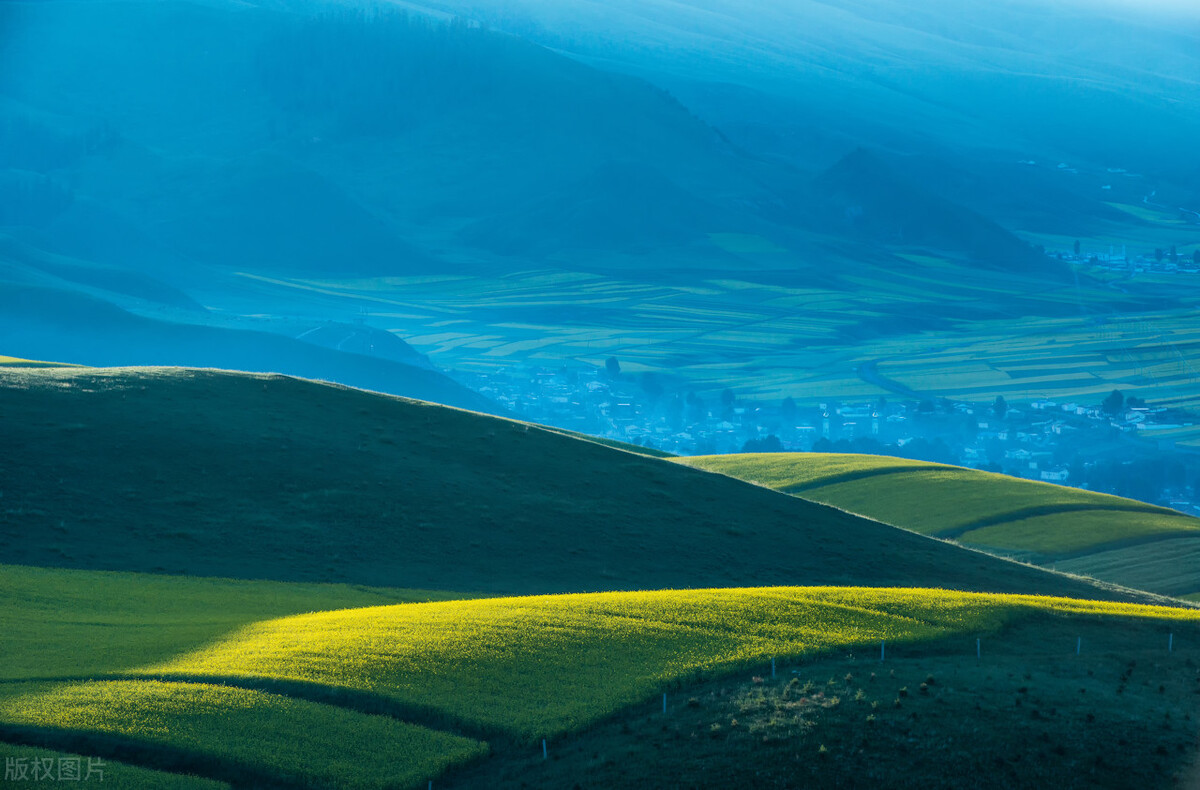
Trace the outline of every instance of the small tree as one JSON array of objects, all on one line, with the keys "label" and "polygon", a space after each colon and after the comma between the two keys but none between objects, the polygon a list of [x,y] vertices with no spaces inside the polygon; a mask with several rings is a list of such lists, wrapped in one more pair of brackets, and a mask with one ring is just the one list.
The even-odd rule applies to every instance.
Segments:
[{"label": "small tree", "polygon": [[1121,413],[1124,405],[1124,396],[1119,390],[1115,390],[1106,397],[1102,403],[1102,411],[1107,415],[1115,417]]},{"label": "small tree", "polygon": [[998,395],[995,400],[993,406],[993,410],[998,419],[1003,419],[1006,415],[1008,408],[1007,404],[1003,396]]},{"label": "small tree", "polygon": [[751,439],[746,441],[742,448],[742,453],[753,453],[782,452],[784,448],[780,439],[775,434],[771,434],[761,439]]},{"label": "small tree", "polygon": [[615,379],[619,377],[621,372],[620,364],[615,356],[610,356],[605,363],[605,367],[607,374],[610,379]]}]

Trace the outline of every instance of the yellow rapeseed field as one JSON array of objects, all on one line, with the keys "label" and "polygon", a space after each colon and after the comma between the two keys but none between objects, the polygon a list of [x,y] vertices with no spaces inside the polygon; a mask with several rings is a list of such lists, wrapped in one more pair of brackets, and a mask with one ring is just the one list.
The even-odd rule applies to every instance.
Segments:
[{"label": "yellow rapeseed field", "polygon": [[301,681],[368,692],[457,721],[531,740],[580,727],[698,673],[725,671],[779,657],[798,657],[832,649],[931,639],[955,633],[972,634],[994,631],[1012,618],[1035,612],[1186,619],[1200,619],[1200,613],[1178,609],[1036,597],[963,593],[934,590],[851,588],[758,588],[539,596],[376,607],[293,616],[255,623],[208,647],[140,670],[148,675],[254,678]]},{"label": "yellow rapeseed field", "polygon": [[335,707],[252,690],[205,684],[146,681],[101,681],[62,684],[0,699],[0,720],[7,724],[124,736],[235,766],[250,765],[259,775],[299,777],[305,785],[369,789],[407,787],[443,772],[448,766],[486,754],[487,744],[381,716],[367,715]]}]

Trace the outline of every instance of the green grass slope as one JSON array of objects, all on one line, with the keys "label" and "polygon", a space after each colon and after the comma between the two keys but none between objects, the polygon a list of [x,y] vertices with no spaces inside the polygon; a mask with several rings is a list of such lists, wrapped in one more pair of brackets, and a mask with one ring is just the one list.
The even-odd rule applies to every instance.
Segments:
[{"label": "green grass slope", "polygon": [[4,479],[0,548],[8,561],[21,564],[511,593],[788,584],[936,585],[948,588],[1093,597],[1109,594],[1078,581],[1001,561],[744,483],[514,422],[428,404],[283,377],[172,369],[13,369],[0,371],[0,479]]},{"label": "green grass slope", "polygon": [[31,739],[49,729],[126,739],[142,743],[144,748],[164,748],[194,761],[196,769],[243,784],[292,783],[316,787],[381,788],[411,787],[455,764],[486,754],[486,744],[385,717],[367,715],[336,707],[253,690],[198,683],[165,683],[153,681],[103,681],[45,686],[16,684],[0,690],[0,730]]},{"label": "green grass slope", "polygon": [[1200,575],[1185,555],[1165,548],[1200,538],[1200,520],[1169,509],[1109,495],[952,466],[878,456],[838,454],[790,454],[782,453],[715,456],[681,459],[682,463],[743,479],[929,535],[953,539],[965,545],[1089,575],[1112,582],[1164,594],[1179,595],[1200,592]]},{"label": "green grass slope", "polygon": [[[421,597],[410,591],[202,579],[0,566],[9,594],[0,600],[0,618],[8,631],[30,635],[38,621],[45,639],[60,644],[55,668],[74,674],[52,679],[28,657],[37,647],[20,639],[0,643],[0,665],[7,667],[0,689],[0,739],[18,750],[36,746],[214,779],[238,786],[416,788],[463,763],[482,771],[512,759],[533,750],[540,740],[582,737],[667,692],[675,708],[699,681],[765,670],[775,658],[783,668],[851,653],[876,655],[883,639],[891,656],[943,656],[981,637],[989,650],[1037,633],[1039,647],[1020,654],[1041,666],[1046,645],[1076,635],[1104,635],[1123,649],[1151,645],[1162,653],[1167,632],[1177,634],[1180,646],[1200,641],[1200,611],[1048,597],[967,593],[925,589],[771,588],[599,593],[358,606],[353,603]],[[80,620],[103,621],[117,613],[128,619],[83,635]],[[148,649],[137,623],[165,635],[159,649]],[[651,760],[628,762],[633,778],[654,773]],[[352,606],[277,617],[270,610]],[[210,631],[201,644],[189,630],[201,623]],[[476,786],[507,786],[494,774]],[[1113,705],[1124,712],[1137,691]],[[793,690],[825,704],[810,688]],[[775,727],[765,716],[746,725]],[[752,758],[780,764],[765,751]],[[1090,700],[1076,697],[1072,712]]]},{"label": "green grass slope", "polygon": [[285,583],[0,565],[0,630],[6,636],[0,644],[0,681],[96,676],[123,671],[149,662],[164,661],[184,651],[196,649],[253,622],[315,611],[457,598],[454,593],[324,584]]}]

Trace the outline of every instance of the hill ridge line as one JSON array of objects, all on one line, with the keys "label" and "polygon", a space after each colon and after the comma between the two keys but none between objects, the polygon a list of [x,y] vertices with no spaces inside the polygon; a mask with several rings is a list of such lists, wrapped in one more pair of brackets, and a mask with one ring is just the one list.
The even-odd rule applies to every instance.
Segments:
[{"label": "hill ridge line", "polygon": [[789,494],[795,494],[837,484],[880,476],[885,476],[903,472],[924,472],[945,471],[949,468],[953,469],[954,467],[941,464],[929,464],[927,465],[899,465],[892,467],[887,467],[846,472],[782,488],[774,489]]}]

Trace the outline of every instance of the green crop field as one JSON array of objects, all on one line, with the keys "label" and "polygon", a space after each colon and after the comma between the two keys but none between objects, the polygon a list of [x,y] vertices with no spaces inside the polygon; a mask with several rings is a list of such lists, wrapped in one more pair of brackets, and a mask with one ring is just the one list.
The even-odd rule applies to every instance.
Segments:
[{"label": "green crop field", "polygon": [[1088,603],[1074,600],[981,595],[929,590],[883,590],[860,588],[757,588],[753,589],[611,593],[405,605],[302,615],[256,624],[196,653],[141,670],[157,676],[225,676],[307,682],[373,692],[418,709],[444,712],[461,722],[530,739],[577,729],[698,672],[719,672],[768,660],[771,656],[799,656],[853,645],[927,640],[953,633],[992,632],[1009,620],[1031,611],[1200,620],[1200,613],[1137,605]]},{"label": "green crop field", "polygon": [[[791,659],[880,644],[911,645],[992,633],[1031,617],[1120,618],[1176,624],[1200,623],[1200,612],[1134,604],[915,589],[775,588],[605,593],[358,606],[272,618],[267,612],[421,597],[404,591],[356,590],[340,587],[19,568],[4,566],[3,622],[27,631],[40,621],[43,637],[57,646],[54,664],[44,669],[28,657],[37,648],[29,638],[4,642],[5,683],[0,688],[0,734],[59,749],[86,743],[107,756],[117,747],[143,764],[173,766],[237,784],[283,775],[312,786],[410,788],[489,751],[482,739],[519,744],[580,730],[681,684],[761,665],[773,658]],[[164,644],[152,648],[134,625],[140,620],[165,635]],[[223,603],[235,611],[202,622]],[[260,618],[247,624],[253,601],[261,602]],[[49,679],[50,669],[75,675]],[[369,700],[379,716],[362,710]]]},{"label": "green crop field", "polygon": [[1200,592],[1200,573],[1184,558],[1159,557],[1173,565],[1169,573],[1157,564],[1158,574],[1126,573],[1119,562],[1086,563],[1086,557],[1125,549],[1133,544],[1149,544],[1200,535],[1200,520],[1168,509],[1108,495],[969,469],[879,456],[842,454],[778,453],[677,458],[677,462],[733,476],[928,535],[953,539],[965,545],[1089,575],[1118,584],[1127,584],[1135,577],[1140,583],[1131,586],[1173,596]]},{"label": "green crop field", "polygon": [[239,627],[260,620],[313,611],[415,601],[445,600],[463,596],[448,592],[398,590],[334,584],[307,584],[95,571],[74,571],[0,564],[0,675],[0,681],[111,673],[167,658],[200,646]]},{"label": "green crop field", "polygon": [[1200,537],[1170,537],[1162,540],[1087,554],[1059,561],[1055,565],[1058,570],[1107,580],[1117,584],[1139,589],[1153,589],[1162,594],[1194,600],[1200,599]]},{"label": "green crop field", "polygon": [[1157,513],[1119,512],[1099,510],[1088,510],[1013,520],[1000,524],[969,531],[958,536],[959,543],[995,550],[1059,557],[1096,552],[1098,546],[1103,546],[1186,537],[1200,537],[1200,519],[1182,515],[1168,515]]},{"label": "green crop field", "polygon": [[147,681],[100,681],[42,686],[6,688],[0,700],[0,724],[12,729],[52,730],[117,736],[222,765],[235,777],[239,768],[251,777],[298,777],[304,784],[353,788],[411,787],[454,764],[481,756],[487,750],[483,743],[382,716],[372,716],[332,706],[252,690],[206,684]]}]

